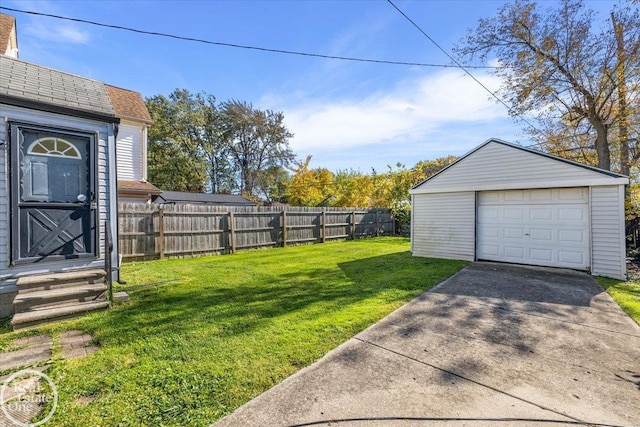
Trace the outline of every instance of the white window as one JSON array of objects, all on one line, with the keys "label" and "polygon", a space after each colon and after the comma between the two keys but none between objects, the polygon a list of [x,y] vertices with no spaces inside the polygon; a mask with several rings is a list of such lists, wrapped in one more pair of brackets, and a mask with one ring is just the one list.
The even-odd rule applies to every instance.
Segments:
[{"label": "white window", "polygon": [[38,155],[56,157],[62,157],[80,159],[82,158],[77,148],[71,143],[63,139],[55,137],[43,137],[35,141],[28,147],[27,154],[30,155]]}]

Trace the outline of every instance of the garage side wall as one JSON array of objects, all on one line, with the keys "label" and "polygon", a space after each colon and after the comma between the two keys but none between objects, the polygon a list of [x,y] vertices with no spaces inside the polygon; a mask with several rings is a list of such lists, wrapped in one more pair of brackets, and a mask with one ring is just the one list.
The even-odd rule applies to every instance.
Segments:
[{"label": "garage side wall", "polygon": [[457,192],[455,193],[418,194],[413,196],[412,216],[412,247],[414,256],[475,261],[475,192]]},{"label": "garage side wall", "polygon": [[624,186],[600,186],[591,188],[591,223],[592,245],[592,274],[610,277],[618,279],[626,279],[625,227],[624,218]]}]

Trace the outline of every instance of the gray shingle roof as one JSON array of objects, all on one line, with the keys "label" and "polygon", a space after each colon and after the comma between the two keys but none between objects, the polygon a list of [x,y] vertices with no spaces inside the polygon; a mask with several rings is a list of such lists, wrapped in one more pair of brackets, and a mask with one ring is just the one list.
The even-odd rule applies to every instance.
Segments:
[{"label": "gray shingle roof", "polygon": [[180,192],[172,191],[163,191],[155,202],[158,203],[194,203],[220,205],[247,206],[255,206],[255,203],[254,203],[240,195],[221,194],[199,193]]},{"label": "gray shingle roof", "polygon": [[27,62],[0,54],[0,97],[8,97],[48,106],[90,113],[108,117],[116,117],[108,94],[103,83]]}]

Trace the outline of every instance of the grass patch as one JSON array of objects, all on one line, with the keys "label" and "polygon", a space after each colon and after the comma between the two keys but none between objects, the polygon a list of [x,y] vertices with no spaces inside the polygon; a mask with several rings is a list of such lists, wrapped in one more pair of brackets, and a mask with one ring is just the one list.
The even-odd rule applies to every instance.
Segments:
[{"label": "grass patch", "polygon": [[640,281],[636,280],[624,281],[601,277],[597,277],[598,281],[627,314],[640,325]]},{"label": "grass patch", "polygon": [[[408,239],[392,238],[371,239],[249,252],[227,256],[124,264],[122,275],[129,283],[117,289],[128,291],[132,300],[130,304],[28,333],[48,333],[55,337],[65,329],[80,328],[91,334],[102,348],[87,358],[65,361],[57,357],[48,373],[58,386],[60,400],[57,412],[47,425],[182,425],[208,425],[322,356],[328,351],[462,268],[466,262],[411,257]],[[21,334],[0,334],[1,348]]]}]

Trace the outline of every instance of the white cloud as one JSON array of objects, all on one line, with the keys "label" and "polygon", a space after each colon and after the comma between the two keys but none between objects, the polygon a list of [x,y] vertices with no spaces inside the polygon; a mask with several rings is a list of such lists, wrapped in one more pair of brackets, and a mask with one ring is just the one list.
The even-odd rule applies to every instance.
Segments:
[{"label": "white cloud", "polygon": [[[306,100],[297,93],[294,100],[271,95],[263,98],[261,105],[269,104],[269,108],[282,110],[285,114],[286,124],[296,136],[290,141],[294,151],[302,152],[373,145],[391,142],[414,142],[435,133],[441,133],[442,127],[453,126],[458,131],[461,126],[478,124],[506,118],[507,114],[504,107],[489,100],[489,93],[469,77],[456,70],[446,70],[441,72],[401,82],[386,90],[381,90],[362,99],[324,100]],[[480,79],[489,89],[496,90],[499,85],[497,77],[485,76]]]},{"label": "white cloud", "polygon": [[80,44],[84,45],[89,44],[92,39],[90,31],[81,30],[75,24],[62,24],[48,25],[44,23],[36,22],[32,22],[25,30],[26,34],[41,40],[52,41],[61,43]]}]

